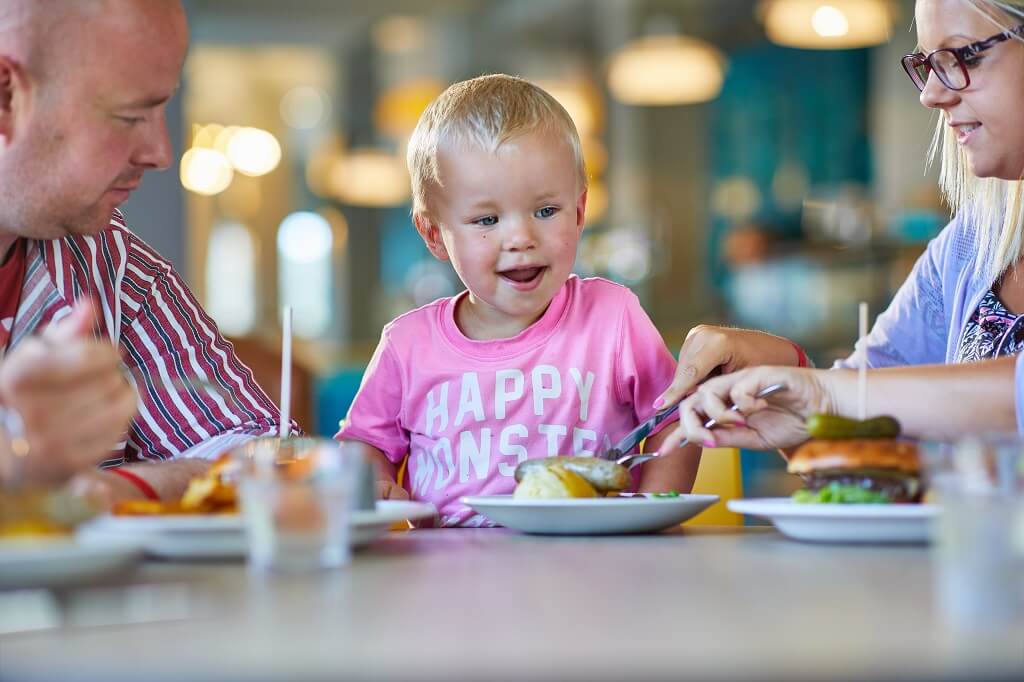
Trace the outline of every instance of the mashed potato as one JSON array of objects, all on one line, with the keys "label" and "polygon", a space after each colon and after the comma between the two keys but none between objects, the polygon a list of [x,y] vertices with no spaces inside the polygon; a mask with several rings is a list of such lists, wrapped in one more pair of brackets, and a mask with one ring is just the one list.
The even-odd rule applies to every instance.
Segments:
[{"label": "mashed potato", "polygon": [[515,489],[514,499],[554,499],[577,498],[590,498],[598,496],[596,490],[586,479],[558,464],[553,464],[548,466],[533,468],[526,473]]}]

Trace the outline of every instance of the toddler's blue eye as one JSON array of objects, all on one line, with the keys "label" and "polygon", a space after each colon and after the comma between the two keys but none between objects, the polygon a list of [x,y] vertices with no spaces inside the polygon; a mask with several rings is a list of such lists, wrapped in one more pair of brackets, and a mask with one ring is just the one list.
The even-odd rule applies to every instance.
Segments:
[{"label": "toddler's blue eye", "polygon": [[493,226],[497,224],[498,220],[497,216],[486,216],[473,221],[482,226]]},{"label": "toddler's blue eye", "polygon": [[541,218],[548,218],[553,216],[557,211],[556,207],[549,206],[541,209],[535,212],[535,216]]}]

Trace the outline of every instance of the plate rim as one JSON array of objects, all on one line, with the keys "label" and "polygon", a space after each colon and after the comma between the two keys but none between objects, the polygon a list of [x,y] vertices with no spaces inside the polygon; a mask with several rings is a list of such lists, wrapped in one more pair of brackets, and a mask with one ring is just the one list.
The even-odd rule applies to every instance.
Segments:
[{"label": "plate rim", "polygon": [[737,513],[768,518],[780,517],[810,519],[823,519],[891,520],[930,519],[935,517],[940,509],[937,505],[919,503],[903,504],[826,504],[798,503],[788,497],[768,497],[764,498],[745,498],[729,500],[726,505],[729,510]]},{"label": "plate rim", "polygon": [[[83,530],[99,529],[106,532],[130,534],[145,533],[183,534],[239,532],[245,529],[244,515],[240,512],[231,514],[187,515],[182,514],[142,516],[104,514],[82,525]],[[358,527],[388,524],[408,519],[417,520],[430,517],[436,514],[436,507],[430,502],[407,500],[378,500],[375,510],[355,510],[350,517],[350,524]]]},{"label": "plate rim", "polygon": [[[11,551],[0,552],[0,566],[7,566],[44,560],[76,561],[85,558],[98,557],[120,557],[124,559],[142,556],[144,549],[141,544],[127,540],[98,543],[87,543],[79,541],[76,536],[72,535],[57,541],[49,541],[37,543],[25,543],[23,552],[16,548]],[[4,547],[5,550],[10,550],[15,543]]]},{"label": "plate rim", "polygon": [[659,505],[701,502],[716,503],[722,499],[718,494],[682,494],[676,497],[654,498],[639,495],[623,497],[564,498],[550,499],[515,499],[512,494],[499,494],[497,495],[487,495],[465,496],[458,498],[461,503],[474,508],[479,504],[512,508],[534,509],[553,508],[584,508],[590,506],[615,507],[620,506],[636,507],[643,505]]}]

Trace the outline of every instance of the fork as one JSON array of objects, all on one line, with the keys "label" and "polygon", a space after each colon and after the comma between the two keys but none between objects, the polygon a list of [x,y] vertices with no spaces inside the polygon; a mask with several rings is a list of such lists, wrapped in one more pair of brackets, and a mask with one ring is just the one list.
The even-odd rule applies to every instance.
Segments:
[{"label": "fork", "polygon": [[[652,459],[659,457],[661,453],[655,452],[656,453],[632,454],[627,454],[615,460],[617,463],[630,469]],[[764,398],[787,389],[787,385],[779,383],[766,387],[755,394],[755,398]],[[708,420],[703,424],[704,428],[714,428],[718,424],[717,420],[712,418]],[[677,447],[677,449],[686,446],[690,441],[689,437],[682,441]],[[738,406],[734,404],[730,407],[730,411],[734,412],[738,411]]]}]

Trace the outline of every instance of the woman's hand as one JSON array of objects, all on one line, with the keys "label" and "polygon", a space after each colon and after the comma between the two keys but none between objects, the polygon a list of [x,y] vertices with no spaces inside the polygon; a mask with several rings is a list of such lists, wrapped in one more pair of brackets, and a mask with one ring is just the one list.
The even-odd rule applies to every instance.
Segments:
[{"label": "woman's hand", "polygon": [[[832,413],[834,404],[830,383],[831,375],[828,371],[782,367],[756,367],[708,380],[680,405],[680,426],[662,444],[660,451],[665,452],[675,448],[684,438],[711,447],[737,447],[763,450],[790,447],[806,440],[805,420],[812,413]],[[766,399],[754,397],[758,392],[774,384],[783,384],[787,388]],[[719,426],[713,431],[703,427],[707,419],[715,419]],[[734,411],[730,409],[733,404],[738,408]]]},{"label": "woman's hand", "polygon": [[661,409],[679,402],[703,382],[715,374],[728,374],[744,368],[760,365],[795,366],[800,362],[800,355],[793,343],[784,338],[762,332],[705,325],[699,325],[689,332],[680,350],[679,361],[673,382],[654,404],[655,409]]}]

